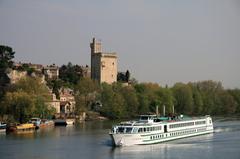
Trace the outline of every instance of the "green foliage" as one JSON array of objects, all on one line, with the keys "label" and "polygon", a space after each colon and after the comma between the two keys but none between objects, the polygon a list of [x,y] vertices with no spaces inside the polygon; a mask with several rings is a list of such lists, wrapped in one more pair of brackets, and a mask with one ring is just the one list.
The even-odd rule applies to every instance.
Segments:
[{"label": "green foliage", "polygon": [[91,104],[95,101],[96,97],[96,93],[98,90],[98,84],[94,81],[89,78],[82,78],[75,87],[74,89],[75,95],[76,105],[76,109],[75,109],[77,114],[79,114],[83,111],[89,110],[91,106]]},{"label": "green foliage", "polygon": [[[59,99],[59,91],[61,87],[69,87],[74,89],[76,103],[75,114],[79,114],[83,111],[91,110],[94,103],[100,103],[100,108],[96,109],[103,115],[112,119],[131,118],[139,114],[154,113],[157,105],[161,115],[163,106],[164,104],[166,109],[166,114],[171,114],[173,111],[173,104],[175,108],[175,112],[182,114],[190,114],[203,115],[207,114],[214,115],[240,114],[240,89],[228,90],[224,90],[220,82],[210,81],[205,81],[185,84],[181,83],[176,83],[172,88],[162,87],[155,83],[138,83],[136,79],[130,79],[130,73],[128,70],[124,73],[118,73],[118,79],[119,83],[115,83],[111,85],[104,83],[99,88],[99,84],[88,78],[83,78],[83,68],[78,65],[73,65],[69,62],[68,64],[60,67],[59,72],[59,79],[51,80],[47,81],[47,86],[52,89],[58,99]],[[12,48],[5,46],[0,46],[0,115],[7,114],[13,117],[20,122],[26,121],[31,117],[48,117],[56,112],[53,108],[49,108],[45,103],[50,100],[49,91],[45,84],[41,83],[41,80],[37,78],[28,77],[21,80],[9,88],[9,79],[6,74],[8,69],[12,67],[14,55]],[[29,75],[36,71],[25,64],[20,69],[27,71]],[[120,82],[127,82],[131,84],[129,86],[125,86]],[[7,86],[9,91],[5,94]]]},{"label": "green foliage", "polygon": [[201,114],[203,110],[203,99],[201,93],[197,88],[198,87],[192,87],[193,97],[193,110],[194,114]]},{"label": "green foliage", "polygon": [[22,71],[26,71],[29,76],[34,72],[35,72],[37,71],[33,68],[28,65],[30,64],[26,64],[26,63],[21,66],[22,67],[17,68],[17,70]]},{"label": "green foliage", "polygon": [[26,122],[29,118],[34,117],[48,117],[49,115],[53,115],[54,111],[52,108],[48,108],[48,107],[45,102],[48,102],[50,98],[49,93],[47,87],[37,78],[27,77],[22,79],[14,85],[12,87],[10,91],[6,93],[2,102],[2,104],[4,107],[4,113],[10,115],[11,115],[17,120],[20,122]]},{"label": "green foliage", "polygon": [[66,65],[62,65],[59,70],[59,78],[65,82],[70,84],[73,87],[77,84],[81,77],[82,78],[83,76],[83,71],[81,66],[77,65],[72,65],[72,63],[70,62]]},{"label": "green foliage", "polygon": [[100,111],[102,114],[110,118],[115,119],[124,118],[126,115],[125,102],[123,96],[119,93],[120,89],[118,89],[119,87],[119,85],[109,85],[105,83],[103,83],[102,86],[101,95],[102,107]]},{"label": "green foliage", "polygon": [[122,82],[124,82],[126,79],[125,74],[122,72],[118,72],[117,77],[117,81]]},{"label": "green foliage", "polygon": [[239,114],[240,114],[240,89],[236,89],[232,90],[228,90],[229,94],[233,97],[235,102],[236,102],[236,113]]},{"label": "green foliage", "polygon": [[13,115],[15,119],[19,121],[20,123],[25,122],[29,119],[30,115],[33,114],[34,108],[35,110],[34,100],[28,93],[18,90],[20,91],[12,92],[7,92],[5,96],[3,104],[5,108],[6,113],[9,114]]},{"label": "green foliage", "polygon": [[47,80],[47,85],[51,90],[52,88],[52,93],[54,93],[55,94],[57,99],[60,99],[60,94],[59,90],[63,87],[68,87],[66,86],[65,85],[64,81],[63,81],[60,79],[55,79],[53,80]]},{"label": "green foliage", "polygon": [[128,69],[125,73],[123,72],[118,72],[117,77],[117,81],[120,82],[127,82],[128,84],[130,77],[130,73]]},{"label": "green foliage", "polygon": [[139,108],[137,113],[140,114],[145,114],[150,111],[149,108],[150,102],[148,98],[143,94],[139,94],[137,95],[139,104]]},{"label": "green foliage", "polygon": [[175,100],[175,105],[177,112],[180,112],[188,114],[192,114],[193,112],[193,96],[191,88],[187,85],[182,83],[177,83],[173,86],[172,90],[173,88],[173,93]]},{"label": "green foliage", "polygon": [[13,84],[12,90],[14,91],[21,90],[29,94],[36,96],[40,96],[47,100],[51,99],[50,98],[48,89],[45,84],[44,85],[41,81],[41,79],[32,77],[25,77],[27,78],[23,78],[20,80],[14,85]]},{"label": "green foliage", "polygon": [[0,68],[1,72],[3,70],[4,72],[7,68],[11,68],[13,66],[13,62],[12,60],[14,57],[15,52],[13,52],[12,48],[8,46],[6,46],[0,45]]},{"label": "green foliage", "polygon": [[130,77],[130,73],[128,69],[125,74],[126,80],[126,82],[129,82]]},{"label": "green foliage", "polygon": [[172,94],[172,91],[170,89],[166,88],[159,88],[159,91],[156,92],[158,96],[159,100],[158,106],[162,106],[160,107],[161,109],[164,104],[166,110],[166,114],[171,114],[173,112],[174,98]]},{"label": "green foliage", "polygon": [[14,57],[15,52],[13,52],[12,48],[8,46],[6,46],[0,45],[0,101],[3,96],[10,81],[7,75],[7,70],[13,66],[13,62],[12,60]]},{"label": "green foliage", "polygon": [[124,88],[123,86],[118,94],[122,95],[125,105],[127,113],[128,111],[127,115],[128,117],[132,117],[136,115],[138,111],[139,104],[137,96],[135,89],[131,86],[125,86]]}]

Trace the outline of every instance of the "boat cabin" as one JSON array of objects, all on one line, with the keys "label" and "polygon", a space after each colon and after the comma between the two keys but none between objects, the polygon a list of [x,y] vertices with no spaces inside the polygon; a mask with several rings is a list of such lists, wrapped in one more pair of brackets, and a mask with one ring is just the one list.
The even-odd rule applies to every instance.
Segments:
[{"label": "boat cabin", "polygon": [[157,116],[155,115],[140,115],[139,123],[140,122],[153,123],[154,121],[155,118],[156,120]]}]

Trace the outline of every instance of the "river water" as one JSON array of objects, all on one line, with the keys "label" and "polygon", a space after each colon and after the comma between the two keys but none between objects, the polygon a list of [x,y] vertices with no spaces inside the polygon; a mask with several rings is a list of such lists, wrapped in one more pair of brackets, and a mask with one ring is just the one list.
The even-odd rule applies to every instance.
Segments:
[{"label": "river water", "polygon": [[215,133],[211,134],[181,139],[159,144],[139,146],[119,147],[116,148],[112,147],[111,141],[108,132],[111,127],[112,123],[108,121],[88,122],[78,124],[74,126],[60,127],[50,128],[42,130],[38,130],[36,133],[29,135],[11,135],[0,134],[0,159],[136,159],[148,159],[152,158],[161,159],[191,159],[195,158],[224,159],[240,159],[240,119],[233,119],[219,118],[214,120]]}]

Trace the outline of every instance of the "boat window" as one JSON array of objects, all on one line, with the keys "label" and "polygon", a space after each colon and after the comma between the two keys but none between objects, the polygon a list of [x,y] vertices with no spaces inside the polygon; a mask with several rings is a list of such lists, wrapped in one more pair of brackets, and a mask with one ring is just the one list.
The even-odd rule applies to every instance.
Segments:
[{"label": "boat window", "polygon": [[123,133],[124,131],[124,127],[119,127],[118,130],[118,132]]},{"label": "boat window", "polygon": [[134,127],[132,132],[135,133],[139,132],[139,129],[135,127],[135,129]]},{"label": "boat window", "polygon": [[157,118],[158,119],[154,119],[154,122],[161,122],[161,120]]},{"label": "boat window", "polygon": [[204,121],[197,121],[196,120],[195,125],[207,124],[206,123],[205,119]]},{"label": "boat window", "polygon": [[142,128],[140,128],[139,127],[138,132],[142,132]]},{"label": "boat window", "polygon": [[150,131],[150,129],[151,128],[147,127],[147,131]]},{"label": "boat window", "polygon": [[141,116],[140,120],[148,120],[148,116]]},{"label": "boat window", "polygon": [[[176,124],[172,124],[171,123],[170,128],[176,128],[180,127],[193,126],[194,124],[194,122],[190,122],[186,123]],[[196,122],[195,124],[197,125],[199,123]]]},{"label": "boat window", "polygon": [[132,129],[132,127],[127,127],[126,129],[126,133],[131,133]]}]

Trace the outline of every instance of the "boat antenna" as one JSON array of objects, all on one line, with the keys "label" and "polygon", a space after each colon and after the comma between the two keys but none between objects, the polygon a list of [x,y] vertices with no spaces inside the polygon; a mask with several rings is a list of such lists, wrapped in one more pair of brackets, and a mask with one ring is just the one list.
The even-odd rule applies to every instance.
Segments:
[{"label": "boat antenna", "polygon": [[165,105],[163,105],[163,114],[165,117]]},{"label": "boat antenna", "polygon": [[156,114],[158,117],[159,114],[158,105],[156,105]]},{"label": "boat antenna", "polygon": [[172,113],[175,114],[174,105],[172,107]]}]

